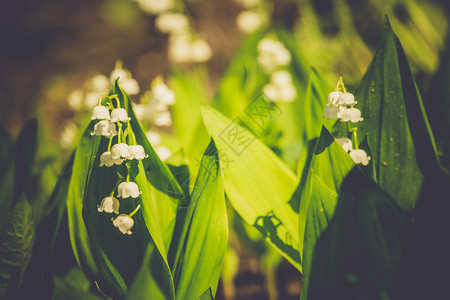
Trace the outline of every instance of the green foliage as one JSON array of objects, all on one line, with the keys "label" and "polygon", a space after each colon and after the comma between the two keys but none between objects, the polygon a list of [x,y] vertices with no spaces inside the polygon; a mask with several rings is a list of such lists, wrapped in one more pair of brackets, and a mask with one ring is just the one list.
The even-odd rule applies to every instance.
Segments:
[{"label": "green foliage", "polygon": [[[380,186],[390,194],[405,212],[411,212],[415,205],[423,180],[423,170],[427,165],[419,165],[424,161],[422,157],[428,156],[434,152],[434,145],[427,120],[424,114],[422,102],[401,46],[387,19],[386,28],[372,62],[360,83],[355,94],[356,99],[361,103],[357,104],[361,109],[364,120],[358,132],[362,138],[366,134],[375,169],[376,180]],[[408,186],[409,188],[397,188],[400,186]]]},{"label": "green foliage", "polygon": [[404,239],[406,235],[406,218],[390,196],[364,175],[355,167],[344,180],[334,215],[328,227],[323,233],[317,242],[313,256],[308,291],[308,299],[391,299],[393,290],[393,281],[396,268],[400,260]]},{"label": "green foliage", "polygon": [[270,244],[271,244],[287,259],[297,268],[301,271],[298,237],[298,216],[294,209],[289,205],[289,201],[293,195],[297,184],[295,176],[278,157],[236,121],[231,121],[212,108],[204,107],[202,111],[204,124],[214,139],[220,152],[225,190],[228,198],[232,205],[245,221],[259,230]]},{"label": "green foliage", "polygon": [[340,191],[341,184],[347,174],[355,164],[339,143],[338,143],[324,126],[322,132],[317,142],[308,170],[307,180],[302,190],[300,203],[299,220],[300,229],[299,230],[300,249],[303,249],[302,254],[303,280],[302,299],[307,299],[308,282],[311,268],[311,261],[313,254],[314,247],[318,238],[327,227],[333,216],[335,208]]}]

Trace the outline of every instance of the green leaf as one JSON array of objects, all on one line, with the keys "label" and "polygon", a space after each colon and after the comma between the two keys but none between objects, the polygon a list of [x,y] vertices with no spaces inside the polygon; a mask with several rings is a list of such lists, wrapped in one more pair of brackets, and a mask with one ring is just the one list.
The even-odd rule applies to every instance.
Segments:
[{"label": "green leaf", "polygon": [[356,91],[355,96],[359,102],[358,106],[361,110],[365,121],[358,123],[360,137],[367,135],[368,144],[372,153],[372,159],[376,172],[376,179],[381,188],[388,192],[405,212],[410,212],[415,205],[423,180],[423,173],[427,168],[428,162],[420,158],[429,157],[434,151],[435,146],[421,100],[401,45],[391,28],[388,20],[386,20],[386,28],[373,59],[369,67]]},{"label": "green leaf", "polygon": [[305,186],[302,191],[300,203],[299,219],[300,249],[303,249],[302,256],[303,280],[302,299],[307,299],[307,293],[313,250],[317,240],[328,225],[333,215],[337,201],[341,184],[347,174],[355,164],[339,143],[333,137],[325,127],[322,127],[322,131],[316,145],[312,159],[308,168],[308,173]]},{"label": "green leaf", "polygon": [[[127,198],[120,201],[120,213],[131,213],[140,201],[142,208],[133,216],[134,224],[131,235],[123,235],[112,223],[111,215],[97,212],[97,206],[103,198],[110,195],[119,179],[117,173],[126,174],[126,167],[122,165],[116,168],[98,167],[100,155],[108,149],[108,139],[101,137],[92,137],[90,133],[93,129],[95,122],[91,122],[84,133],[75,153],[75,158],[71,181],[69,186],[68,209],[71,240],[76,258],[83,270],[91,280],[96,280],[104,293],[115,296],[124,294],[141,267],[145,251],[149,242],[154,242],[159,255],[157,259],[161,259],[167,270],[166,252],[164,242],[171,239],[163,237],[163,233],[170,237],[175,211],[174,198],[168,195],[182,195],[181,190],[169,170],[159,159],[146,138],[131,108],[131,104],[128,97],[120,88],[117,81],[109,93],[118,95],[122,107],[126,109],[131,120],[125,127],[131,126],[138,144],[142,145],[149,157],[139,162],[135,160],[131,161],[131,177],[138,185],[142,193],[139,199]],[[169,270],[169,276],[163,278],[165,286],[173,288]]]},{"label": "green leaf", "polygon": [[257,228],[270,244],[274,247],[298,269],[301,270],[298,236],[298,215],[288,203],[295,191],[298,183],[295,176],[273,152],[264,145],[244,128],[239,125],[239,119],[231,121],[212,108],[202,107],[202,113],[204,122],[207,129],[214,139],[220,154],[225,190],[228,198],[235,209],[247,223]]},{"label": "green leaf", "polygon": [[308,299],[391,299],[393,288],[393,279],[401,256],[404,239],[406,232],[406,219],[403,213],[390,196],[380,189],[373,181],[366,177],[355,167],[344,180],[334,215],[329,225],[317,242],[312,260],[308,292]]},{"label": "green leaf", "polygon": [[157,300],[171,300],[175,299],[175,294],[172,280],[172,276],[168,267],[160,253],[157,249],[153,241],[150,241],[140,270],[133,282],[127,294],[125,299],[133,300],[136,299],[147,299],[149,298]]},{"label": "green leaf", "polygon": [[215,144],[212,140],[205,152],[201,162],[199,172],[189,201],[185,201],[178,207],[177,220],[181,221],[184,225],[174,232],[174,238],[179,240],[172,245],[177,246],[173,269],[176,292],[176,299],[196,299],[202,295],[206,289],[211,288],[214,295],[216,292],[223,260],[227,246],[228,226],[223,184],[220,174],[219,155]]},{"label": "green leaf", "polygon": [[69,274],[63,278],[57,276],[53,276],[54,288],[52,299],[55,300],[63,299],[72,300],[82,299],[85,300],[98,300],[103,299],[89,292],[89,288],[90,284],[79,269],[74,269],[69,272]]},{"label": "green leaf", "polygon": [[247,36],[244,41],[235,54],[218,86],[218,90],[213,102],[213,106],[225,115],[229,117],[236,117],[243,111],[253,97],[259,93],[262,87],[263,83],[267,80],[267,76],[262,73],[255,57],[257,56],[257,45],[263,36],[263,32],[256,32]]},{"label": "green leaf", "polygon": [[31,207],[23,193],[22,193],[12,213],[10,221],[0,236],[0,243],[3,247],[0,247],[0,297],[3,299],[11,288],[17,288],[21,283],[32,254],[35,236],[35,225]]},{"label": "green leaf", "polygon": [[213,294],[211,288],[207,288],[209,289],[205,291],[201,296],[196,299],[198,300],[214,300]]}]

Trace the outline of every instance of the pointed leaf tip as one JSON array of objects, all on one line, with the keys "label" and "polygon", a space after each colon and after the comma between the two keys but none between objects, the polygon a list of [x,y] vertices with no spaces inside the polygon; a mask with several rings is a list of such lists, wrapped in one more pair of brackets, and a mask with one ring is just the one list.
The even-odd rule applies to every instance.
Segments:
[{"label": "pointed leaf tip", "polygon": [[384,26],[385,24],[385,29],[392,29],[392,28],[389,18],[387,14],[385,14],[385,20],[384,24],[385,22]]}]

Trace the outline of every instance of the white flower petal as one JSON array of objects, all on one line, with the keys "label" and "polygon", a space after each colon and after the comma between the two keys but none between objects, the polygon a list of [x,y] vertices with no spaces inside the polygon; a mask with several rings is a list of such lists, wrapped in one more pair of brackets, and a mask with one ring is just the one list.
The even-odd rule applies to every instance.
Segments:
[{"label": "white flower petal", "polygon": [[333,91],[328,95],[327,102],[328,105],[334,105],[338,104],[338,101],[342,93],[343,92],[337,91]]},{"label": "white flower petal", "polygon": [[119,229],[123,234],[132,234],[131,230],[130,230],[134,225],[134,221],[132,218],[125,214],[121,214],[118,216],[113,221],[113,225]]},{"label": "white flower petal", "polygon": [[130,159],[136,159],[140,160],[148,157],[149,156],[145,154],[145,152],[144,148],[140,145],[132,145],[128,147],[128,148],[130,155]]},{"label": "white flower petal", "polygon": [[100,212],[104,211],[107,213],[113,213],[119,214],[119,211],[120,203],[118,199],[114,197],[112,197],[108,196],[110,197],[105,197],[97,207],[97,210]]},{"label": "white flower petal", "polygon": [[111,152],[112,159],[121,159],[119,158],[126,159],[131,159],[131,155],[129,151],[128,146],[126,143],[120,143],[112,146],[111,151]]},{"label": "white flower petal", "polygon": [[351,150],[349,154],[352,159],[356,164],[360,164],[360,163],[365,166],[368,165],[369,161],[372,158],[369,156],[367,156],[367,154],[364,150],[360,149],[355,149],[357,150]]},{"label": "white flower petal", "polygon": [[110,115],[109,111],[107,107],[100,105],[96,105],[98,106],[95,106],[92,112],[91,120],[100,119],[100,120],[107,119],[105,120],[110,120]]},{"label": "white flower petal", "polygon": [[357,101],[355,101],[355,98],[353,94],[349,93],[341,93],[338,99],[336,104],[340,105],[344,105],[349,106],[356,105],[357,103]]},{"label": "white flower petal", "polygon": [[363,121],[363,119],[361,116],[361,112],[359,109],[355,108],[349,108],[342,112],[340,116],[343,122],[347,122],[350,121],[353,123],[360,122],[358,121]]},{"label": "white flower petal", "polygon": [[114,159],[112,156],[111,152],[104,152],[100,157],[100,162],[99,167],[106,166],[106,167],[110,167],[114,165],[114,164],[119,165],[124,161],[120,158],[121,157]]},{"label": "white flower petal", "polygon": [[117,122],[121,121],[123,122],[127,122],[132,119],[128,117],[127,111],[123,108],[115,108],[111,113],[111,122]]},{"label": "white flower petal", "polygon": [[348,138],[343,137],[341,138],[336,138],[337,142],[343,147],[346,152],[351,151],[353,149],[352,146],[352,141]]},{"label": "white flower petal", "polygon": [[138,185],[134,182],[123,182],[119,184],[118,189],[118,196],[122,198],[129,198],[127,197],[137,198],[142,193],[139,189]]},{"label": "white flower petal", "polygon": [[108,120],[103,120],[95,124],[93,133],[92,131],[91,134],[92,135],[102,135],[108,138],[110,138],[116,135],[117,135],[116,126],[115,124]]}]

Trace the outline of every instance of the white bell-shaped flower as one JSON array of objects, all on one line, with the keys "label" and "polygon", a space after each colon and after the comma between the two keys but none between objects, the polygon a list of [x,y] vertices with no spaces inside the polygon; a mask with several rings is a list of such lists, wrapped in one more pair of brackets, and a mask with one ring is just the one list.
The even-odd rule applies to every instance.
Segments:
[{"label": "white bell-shaped flower", "polygon": [[118,199],[114,197],[108,196],[110,197],[105,197],[97,207],[97,210],[100,212],[113,213],[119,214],[119,211],[120,203]]},{"label": "white bell-shaped flower", "polygon": [[92,112],[91,120],[99,119],[102,120],[107,119],[105,120],[110,120],[110,115],[109,111],[107,107],[100,105],[96,105],[98,106],[95,106]]},{"label": "white bell-shaped flower", "polygon": [[332,105],[326,105],[324,111],[323,117],[324,117],[328,119],[338,119],[342,116],[341,115],[345,110],[345,108],[343,107]]},{"label": "white bell-shaped flower", "polygon": [[121,157],[115,159],[112,157],[112,153],[110,152],[105,152],[101,154],[100,158],[100,162],[99,167],[106,166],[106,167],[110,167],[114,165],[114,164],[119,165],[124,161],[120,158]]},{"label": "white bell-shaped flower", "polygon": [[349,106],[356,105],[357,103],[357,101],[355,101],[355,98],[353,94],[349,93],[341,93],[338,99],[336,104],[340,105],[344,105]]},{"label": "white bell-shaped flower", "polygon": [[328,105],[334,105],[338,104],[338,101],[342,93],[343,92],[337,91],[333,91],[328,95],[327,102]]},{"label": "white bell-shaped flower", "polygon": [[355,108],[348,108],[350,109],[346,109],[341,113],[340,117],[343,122],[347,122],[350,121],[353,123],[360,122],[358,121],[363,121],[363,119],[361,116],[361,112],[359,109]]},{"label": "white bell-shaped flower", "polygon": [[368,165],[369,161],[372,158],[366,154],[368,153],[361,149],[357,149],[355,150],[351,150],[349,154],[352,159],[356,164],[360,164],[360,163],[365,166]]},{"label": "white bell-shaped flower", "polygon": [[148,157],[147,153],[146,155],[143,146],[139,145],[132,145],[128,147],[128,148],[130,155],[130,159],[136,159],[140,160]]},{"label": "white bell-shaped flower", "polygon": [[127,122],[132,119],[128,117],[127,111],[123,108],[115,108],[111,113],[111,122],[116,122],[120,121],[125,122]]},{"label": "white bell-shaped flower", "polygon": [[163,33],[168,33],[166,34],[181,32],[189,30],[189,19],[184,14],[180,13],[163,13],[157,17],[155,21],[155,25],[158,30]]},{"label": "white bell-shaped flower", "polygon": [[163,145],[155,148],[155,151],[158,156],[162,162],[169,158],[172,154],[170,150],[167,146],[163,146]]},{"label": "white bell-shaped flower", "polygon": [[118,159],[122,158],[123,159],[130,159],[131,157],[128,147],[129,146],[125,143],[119,143],[112,146],[111,151],[111,155],[112,159]]},{"label": "white bell-shaped flower", "polygon": [[93,133],[92,131],[91,134],[92,135],[102,135],[108,138],[110,138],[116,135],[117,135],[116,125],[110,121],[108,120],[103,120],[95,124]]},{"label": "white bell-shaped flower", "polygon": [[118,189],[118,196],[122,198],[129,198],[127,197],[137,198],[142,193],[139,189],[138,185],[134,182],[123,182],[119,184]]},{"label": "white bell-shaped flower", "polygon": [[154,120],[155,125],[158,126],[171,126],[172,124],[172,119],[171,115],[169,111],[165,111],[161,112],[155,113]]},{"label": "white bell-shaped flower", "polygon": [[212,50],[210,46],[206,41],[202,40],[194,40],[196,41],[192,41],[191,46],[190,53],[191,51],[191,61],[195,63],[200,63],[205,62],[210,60],[212,56]]},{"label": "white bell-shaped flower", "polygon": [[139,85],[137,81],[135,79],[131,78],[128,78],[124,80],[119,80],[121,84],[122,89],[129,95],[135,95],[139,93],[140,91]]},{"label": "white bell-shaped flower", "polygon": [[352,141],[348,138],[343,137],[341,138],[336,138],[336,141],[343,147],[346,152],[351,151],[353,149],[352,146]]},{"label": "white bell-shaped flower", "polygon": [[134,220],[129,216],[125,214],[121,214],[118,216],[113,221],[113,225],[119,229],[123,234],[126,234],[131,235],[132,233],[130,229],[134,226]]}]

